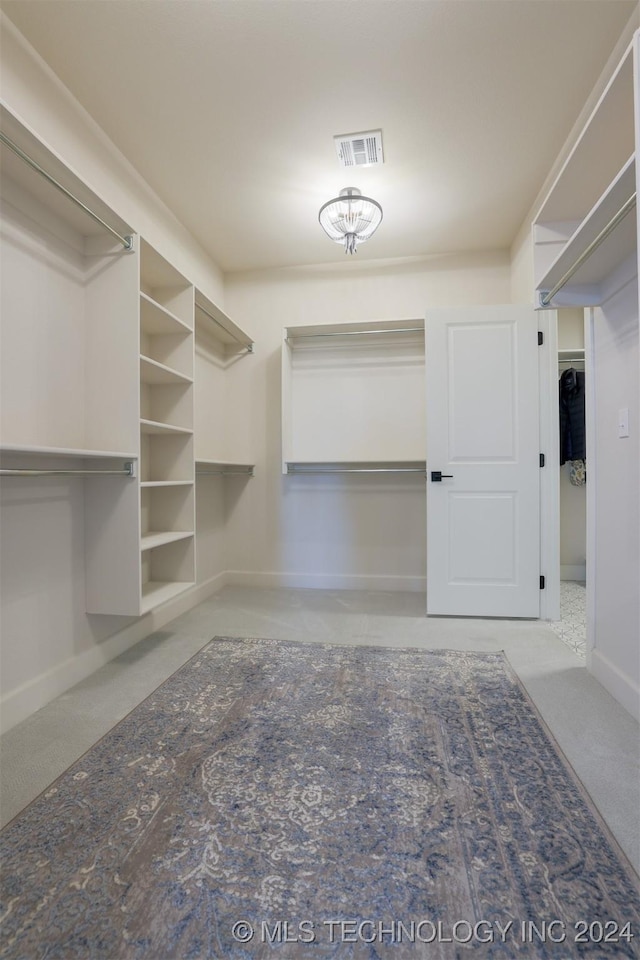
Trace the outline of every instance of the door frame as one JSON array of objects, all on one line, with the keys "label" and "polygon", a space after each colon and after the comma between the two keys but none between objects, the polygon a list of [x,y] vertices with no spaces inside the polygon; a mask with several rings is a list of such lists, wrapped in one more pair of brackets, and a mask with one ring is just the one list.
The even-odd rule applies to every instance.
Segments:
[{"label": "door frame", "polygon": [[[541,547],[541,572],[545,577],[545,590],[541,591],[540,620],[560,620],[560,589],[561,575],[560,552],[560,488],[558,374],[557,365],[558,343],[558,319],[556,310],[539,310],[539,327],[544,339],[539,358],[540,418],[540,450],[545,453],[545,468],[542,472],[540,489]],[[592,452],[589,463],[586,505],[586,591],[587,613],[587,665],[590,659],[591,631],[594,617],[595,591],[588,556],[595,556],[595,510],[596,462]],[[592,374],[594,325],[593,309],[584,307],[585,381],[585,425],[587,450],[595,451],[595,386]]]},{"label": "door frame", "polygon": [[560,538],[559,431],[557,310],[538,310],[538,330],[543,334],[543,342],[539,347],[538,375],[539,379],[540,452],[544,454],[545,464],[540,476],[540,553],[541,575],[545,577],[545,587],[540,593],[540,620],[560,620]]}]

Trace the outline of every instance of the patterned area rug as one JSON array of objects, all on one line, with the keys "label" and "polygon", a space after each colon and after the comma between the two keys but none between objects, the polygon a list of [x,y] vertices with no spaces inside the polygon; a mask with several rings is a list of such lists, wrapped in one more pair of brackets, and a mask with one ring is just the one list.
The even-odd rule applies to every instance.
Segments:
[{"label": "patterned area rug", "polygon": [[512,958],[638,957],[640,940],[639,884],[502,654],[338,646],[217,638],[168,680],[17,817],[2,833],[2,956],[30,960],[208,958],[448,958]]}]

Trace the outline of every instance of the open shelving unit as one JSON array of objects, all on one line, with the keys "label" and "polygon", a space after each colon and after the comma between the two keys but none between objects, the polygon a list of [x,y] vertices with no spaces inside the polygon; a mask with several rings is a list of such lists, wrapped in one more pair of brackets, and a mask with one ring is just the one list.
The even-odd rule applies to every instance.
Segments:
[{"label": "open shelving unit", "polygon": [[[253,351],[253,340],[96,194],[7,109],[0,107],[3,257],[0,455],[0,470],[12,485],[27,477],[70,476],[84,484],[73,488],[74,509],[81,511],[84,534],[85,611],[92,614],[140,616],[196,583],[196,432],[198,436],[199,477],[223,477],[220,489],[205,481],[202,485],[203,503],[224,520],[227,484],[230,502],[242,494],[244,480],[253,476],[254,465],[248,453],[249,426],[236,430],[236,364]],[[61,488],[28,480],[29,496]],[[205,519],[201,552],[205,558],[213,545]],[[199,381],[196,385],[196,315],[200,354]],[[47,517],[54,512],[53,496],[45,495]],[[195,394],[199,394],[200,420],[196,431]]]},{"label": "open shelving unit", "polygon": [[140,262],[140,536],[141,580],[140,614],[178,594],[195,582],[195,512],[193,427],[194,423],[193,389],[194,355],[194,287],[146,241],[141,240]]},{"label": "open shelving unit", "polygon": [[582,132],[555,180],[534,220],[533,229],[534,253],[535,303],[540,307],[591,306],[602,302],[609,284],[628,275],[637,265],[636,166],[634,134],[634,95],[633,46],[630,45],[585,124]]}]

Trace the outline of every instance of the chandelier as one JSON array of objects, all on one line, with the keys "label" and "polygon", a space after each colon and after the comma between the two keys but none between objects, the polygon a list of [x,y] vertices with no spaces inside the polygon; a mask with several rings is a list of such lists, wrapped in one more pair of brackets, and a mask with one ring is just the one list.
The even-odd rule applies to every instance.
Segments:
[{"label": "chandelier", "polygon": [[344,243],[345,253],[352,254],[356,252],[358,242],[362,243],[370,238],[382,221],[382,208],[376,201],[363,196],[357,188],[349,187],[341,190],[339,196],[325,203],[319,211],[319,222],[329,238],[338,243]]}]

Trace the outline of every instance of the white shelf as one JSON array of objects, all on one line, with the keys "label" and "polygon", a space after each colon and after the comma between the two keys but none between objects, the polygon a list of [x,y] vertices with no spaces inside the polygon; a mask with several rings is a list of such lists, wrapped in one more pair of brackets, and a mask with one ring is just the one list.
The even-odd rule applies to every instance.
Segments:
[{"label": "white shelf", "polygon": [[605,192],[634,150],[634,102],[633,53],[631,45],[625,53],[590,115],[551,187],[535,219],[535,223],[581,220]]},{"label": "white shelf", "polygon": [[140,608],[141,615],[146,613],[183,592],[190,587],[194,585],[192,581],[188,582],[178,581],[160,582],[162,581],[149,581],[142,586],[142,596]]},{"label": "white shelf", "polygon": [[169,543],[195,536],[193,531],[167,531],[165,532],[153,532],[142,535],[141,540],[141,552],[159,547]]},{"label": "white shelf", "polygon": [[303,325],[286,327],[286,340],[293,343],[298,340],[303,341],[318,340],[321,344],[323,340],[344,337],[344,342],[354,339],[359,333],[367,336],[371,334],[382,335],[387,332],[394,336],[408,332],[415,336],[424,335],[424,319],[411,318],[334,324],[323,324]]},{"label": "white shelf", "polygon": [[[634,254],[637,248],[637,229],[635,211],[631,210],[610,235],[597,247],[555,296],[548,306],[588,306],[602,301],[602,284],[615,270],[618,266]],[[606,227],[612,219],[635,192],[635,157],[631,156],[618,175],[568,240],[537,286],[539,296],[545,295],[559,282]]]},{"label": "white shelf", "polygon": [[140,487],[143,488],[165,487],[164,488],[180,486],[193,486],[193,480],[164,480],[162,481],[140,481]]},{"label": "white shelf", "polygon": [[181,334],[185,336],[193,334],[191,328],[174,314],[144,292],[140,292],[141,310],[141,327],[144,332],[153,335],[166,335]]},{"label": "white shelf", "polygon": [[137,453],[81,449],[61,447],[53,447],[25,445],[4,445],[0,446],[0,454],[17,454],[27,456],[43,456],[70,457],[84,459],[112,459],[137,460]]},{"label": "white shelf", "polygon": [[189,384],[193,383],[193,379],[185,375],[170,367],[144,355],[140,355],[140,379],[142,383],[155,385],[176,384]]},{"label": "white shelf", "polygon": [[186,436],[194,434],[192,429],[179,427],[168,424],[150,420],[142,419],[140,422],[141,433],[150,435],[163,434],[184,435]]},{"label": "white shelf", "polygon": [[366,461],[285,461],[286,473],[299,475],[306,474],[357,473],[387,474],[400,473],[426,475],[426,462],[422,460],[400,460],[396,461],[384,460],[370,460]]},{"label": "white shelf", "polygon": [[[637,215],[633,205],[636,188],[633,43],[627,49],[583,126],[534,219],[533,223],[535,303],[542,308],[595,306],[605,301],[624,285],[637,269]],[[546,302],[548,294],[553,290],[557,292]]]},{"label": "white shelf", "polygon": [[[110,207],[77,175],[28,127],[4,103],[0,105],[0,123],[3,133],[62,186],[123,237],[133,234],[131,227]],[[0,144],[0,165],[3,175],[14,182],[82,237],[103,243],[107,235],[104,228],[85,212],[38,174],[4,144]],[[119,241],[113,240],[120,248]]]},{"label": "white shelf", "polygon": [[202,464],[206,466],[219,467],[249,467],[253,468],[256,465],[253,463],[240,463],[236,460],[211,460],[203,459],[200,457],[196,457],[196,464]]},{"label": "white shelf", "polygon": [[[253,477],[256,464],[243,462],[235,462],[212,459],[196,459],[196,476],[201,475],[205,476],[209,474],[229,475],[240,474]],[[198,467],[206,469],[199,472]]]},{"label": "white shelf", "polygon": [[219,340],[227,346],[234,346],[238,348],[245,348],[251,352],[254,341],[239,327],[216,305],[196,289],[195,295],[196,321],[205,325],[212,337]]}]

